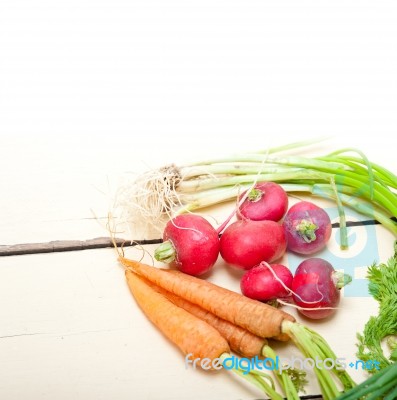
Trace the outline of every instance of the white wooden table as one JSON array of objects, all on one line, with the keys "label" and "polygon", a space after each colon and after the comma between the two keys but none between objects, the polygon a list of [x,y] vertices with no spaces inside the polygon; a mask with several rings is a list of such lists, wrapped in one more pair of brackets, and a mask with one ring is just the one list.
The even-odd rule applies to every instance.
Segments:
[{"label": "white wooden table", "polygon": [[[113,192],[125,172],[140,172],[171,162],[179,163],[218,154],[228,154],[328,134],[336,135],[329,143],[316,147],[322,151],[351,145],[362,149],[370,158],[396,172],[395,141],[389,134],[396,132],[396,54],[389,51],[396,46],[396,7],[392,5],[356,8],[337,7],[326,10],[312,3],[313,8],[300,8],[292,2],[270,2],[264,5],[236,1],[225,3],[200,2],[200,7],[178,1],[170,8],[159,2],[70,2],[66,5],[4,0],[0,6],[0,86],[0,245],[58,240],[84,240],[108,235],[104,227]],[[209,373],[185,369],[182,355],[142,315],[127,289],[122,268],[117,264],[114,250],[109,248],[0,258],[0,399],[93,399],[258,399],[263,394],[223,372]],[[339,356],[354,358],[356,334],[377,308],[372,298],[345,297],[342,309],[328,322],[310,324],[327,338]],[[210,280],[238,291],[238,279],[220,262]],[[376,248],[382,261],[391,255],[393,237],[378,225]],[[308,393],[320,393],[315,382],[311,381]],[[354,378],[363,379],[362,372],[351,371]],[[291,347],[280,349],[281,354],[291,354]]]},{"label": "white wooden table", "polygon": [[[115,252],[111,249],[90,250],[7,257],[0,258],[0,352],[2,359],[0,366],[0,390],[2,398],[13,399],[30,397],[35,399],[66,398],[142,398],[184,398],[188,389],[193,399],[212,398],[235,398],[252,399],[260,397],[260,393],[224,373],[208,374],[185,369],[182,355],[160,335],[142,314],[131,297],[125,283],[123,270],[116,262]],[[8,138],[5,144],[12,151],[2,151],[1,181],[6,190],[1,198],[1,244],[8,244],[65,239],[87,239],[107,235],[106,231],[94,217],[91,210],[99,217],[105,217],[108,205],[107,195],[108,183],[115,184],[123,171],[146,168],[145,161],[151,158],[152,163],[178,160],[177,150],[162,156],[159,151],[155,158],[148,143],[120,137],[126,145],[118,147],[117,141],[93,141],[92,145],[82,142],[75,155],[76,142],[65,138],[61,146],[49,137],[47,141],[37,141],[25,137],[20,143],[27,146],[23,151],[26,168],[6,168],[13,160],[18,147],[16,139]],[[341,357],[355,358],[355,333],[360,330],[370,315],[376,313],[376,305],[371,298],[345,297],[342,308],[330,322],[310,324],[326,337]],[[220,262],[211,280],[238,291],[238,279]],[[391,254],[393,237],[381,227],[377,227],[379,254],[383,261]],[[388,150],[367,145],[361,147],[376,161],[392,167],[393,157],[387,158]],[[205,154],[205,146],[195,146],[195,155]],[[291,355],[291,346],[280,350],[283,355]],[[308,392],[319,393],[313,381]],[[352,371],[353,376],[362,380],[363,373]]]}]

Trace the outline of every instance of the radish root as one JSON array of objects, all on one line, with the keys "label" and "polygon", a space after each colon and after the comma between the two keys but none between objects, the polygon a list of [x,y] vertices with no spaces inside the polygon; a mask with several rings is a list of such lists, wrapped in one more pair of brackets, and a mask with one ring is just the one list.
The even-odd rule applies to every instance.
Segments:
[{"label": "radish root", "polygon": [[[266,266],[270,271],[275,279],[276,280],[283,286],[283,288],[291,294],[295,295],[301,301],[307,304],[315,304],[323,300],[324,296],[323,295],[318,288],[318,285],[316,285],[317,292],[322,296],[319,300],[309,302],[304,300],[296,293],[286,286],[284,282],[279,278],[273,269],[268,263],[264,261],[260,264]],[[293,306],[292,304],[283,302],[278,299],[276,300],[281,304]],[[311,310],[322,309],[327,309],[327,307],[321,307],[319,308],[307,308]],[[305,310],[305,308],[301,308],[297,306],[295,306],[296,308]],[[330,307],[329,309],[335,309]]]},{"label": "radish root", "polygon": [[317,307],[313,308],[301,307],[291,303],[286,302],[280,299],[277,299],[277,302],[283,305],[293,307],[299,310],[309,310],[307,311],[320,310],[329,309],[336,310],[340,308],[338,307]]}]

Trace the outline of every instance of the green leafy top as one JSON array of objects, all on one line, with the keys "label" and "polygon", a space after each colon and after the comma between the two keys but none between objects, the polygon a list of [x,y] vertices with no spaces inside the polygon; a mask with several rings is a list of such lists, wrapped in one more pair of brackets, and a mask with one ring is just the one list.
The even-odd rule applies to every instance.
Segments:
[{"label": "green leafy top", "polygon": [[306,372],[302,370],[295,368],[289,368],[285,371],[290,378],[297,392],[301,392],[306,393],[305,388],[305,387],[308,383],[308,381],[306,378]]},{"label": "green leafy top", "polygon": [[[395,255],[388,260],[387,264],[382,263],[378,265],[374,264],[368,269],[369,289],[370,294],[379,302],[379,312],[377,317],[372,316],[366,324],[363,333],[357,335],[358,339],[358,350],[357,354],[358,358],[364,361],[378,361],[381,369],[391,364],[397,357],[397,343],[395,335],[397,335],[397,240],[394,245]],[[391,352],[391,357],[386,357],[381,346],[381,341],[388,336],[388,342]],[[374,373],[376,369],[368,371]]]}]

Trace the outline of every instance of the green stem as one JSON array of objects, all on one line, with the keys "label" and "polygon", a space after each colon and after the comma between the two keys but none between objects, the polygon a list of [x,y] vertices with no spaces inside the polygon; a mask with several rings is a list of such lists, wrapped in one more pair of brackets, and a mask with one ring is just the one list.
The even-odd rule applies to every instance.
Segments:
[{"label": "green stem", "polygon": [[[237,367],[232,367],[232,371],[242,378],[246,380],[256,386],[273,400],[283,400],[283,398],[280,394],[275,391],[273,383],[270,386],[262,377],[266,376],[264,377],[272,382],[269,376],[265,374],[258,373],[258,371],[251,371],[247,373]],[[220,357],[222,364],[231,355],[227,353],[223,353]]]},{"label": "green stem", "polygon": [[156,260],[162,262],[166,263],[170,263],[175,260],[176,256],[176,252],[175,248],[170,240],[167,240],[162,243],[158,246],[154,252],[154,256]]},{"label": "green stem", "polygon": [[394,384],[396,385],[395,388],[390,391],[384,398],[384,400],[395,400],[397,397],[397,382]]},{"label": "green stem", "polygon": [[[371,166],[371,168],[383,177],[388,182],[391,187],[397,188],[397,176],[393,173],[392,172],[376,163],[370,162]],[[349,165],[352,161],[358,163],[362,164],[362,159],[354,157],[348,156],[350,157],[344,156],[338,156],[337,158],[338,162],[341,162],[347,164],[345,165]],[[329,157],[319,157],[319,159],[326,161],[330,159]]]},{"label": "green stem", "polygon": [[342,394],[337,400],[356,400],[365,395],[378,388],[379,380],[387,374],[393,367],[396,371],[393,373],[397,372],[397,364],[395,365],[391,365],[378,372],[374,375],[369,378],[355,387]]},{"label": "green stem", "polygon": [[260,200],[263,196],[266,193],[262,190],[260,190],[258,189],[254,188],[248,193],[247,198],[250,202],[256,202]]},{"label": "green stem", "polygon": [[[338,189],[338,193],[342,193],[350,196],[356,198],[361,199],[367,201],[369,205],[370,204],[376,205],[386,211],[388,211],[389,216],[393,213],[389,210],[388,210],[385,204],[383,196],[378,194],[380,200],[376,202],[371,200],[368,195],[368,192],[364,192],[359,190],[355,187],[354,187],[347,185],[339,185]],[[324,185],[321,183],[315,183],[315,186],[321,187]],[[324,187],[328,187],[329,190],[329,185],[325,185]],[[395,200],[397,203],[397,196]]]},{"label": "green stem", "polygon": [[191,180],[200,177],[213,177],[215,180],[218,175],[256,175],[260,169],[262,173],[271,174],[282,172],[291,172],[300,170],[300,168],[282,167],[275,165],[268,166],[259,164],[251,164],[247,165],[239,163],[226,163],[224,164],[202,165],[191,167],[185,167],[181,168],[181,174],[183,182]]},{"label": "green stem", "polygon": [[[325,370],[316,368],[315,366],[314,371],[317,377],[321,387],[323,391],[324,397],[329,398],[327,399],[332,399],[340,394],[329,372]],[[306,350],[307,357],[316,360],[319,356],[309,338],[301,336],[299,339],[301,342],[302,347]]]},{"label": "green stem", "polygon": [[[283,370],[281,373],[275,369],[274,372],[276,377],[283,388],[287,398],[287,400],[299,400],[298,390],[295,386],[287,372]],[[267,345],[265,345],[262,350],[262,355],[265,357],[270,358],[276,363],[277,356],[273,349]],[[297,382],[297,387],[303,386],[303,382]]]},{"label": "green stem", "polygon": [[336,202],[339,215],[339,220],[340,230],[339,228],[340,236],[340,246],[342,250],[348,249],[349,246],[348,241],[347,229],[346,222],[346,218],[344,209],[335,183],[335,180],[332,176],[331,181],[331,186],[334,192],[335,196],[335,200]]},{"label": "green stem", "polygon": [[281,376],[282,381],[285,388],[286,396],[287,400],[300,400],[300,398],[297,390],[289,375],[283,372]]},{"label": "green stem", "polygon": [[316,240],[316,236],[315,232],[318,228],[319,227],[315,224],[309,219],[303,219],[299,221],[300,222],[296,225],[295,229],[301,238],[307,243],[311,243],[311,242]]},{"label": "green stem", "polygon": [[378,389],[375,390],[371,392],[369,396],[365,399],[368,400],[376,400],[380,397],[387,393],[388,391],[396,386],[397,382],[395,381],[391,381],[386,384],[380,385],[379,385]]},{"label": "green stem", "polygon": [[333,156],[348,152],[354,152],[360,155],[364,163],[367,167],[370,188],[371,198],[373,198],[374,190],[374,176],[371,164],[365,154],[360,150],[352,148],[343,148],[345,149],[340,149],[329,154],[328,156],[332,157]]},{"label": "green stem", "polygon": [[[350,206],[353,209],[376,220],[388,229],[397,237],[397,224],[394,222],[386,215],[383,212],[375,210],[371,204],[362,200],[358,200],[357,198],[348,196],[344,194],[340,194],[340,198],[343,204]],[[313,194],[316,194],[322,197],[326,196],[328,198],[335,199],[333,194],[331,190],[322,185],[315,185],[313,188]]]},{"label": "green stem", "polygon": [[180,183],[178,187],[178,190],[184,193],[189,192],[194,192],[211,189],[218,188],[225,186],[230,186],[247,183],[251,183],[255,181],[260,182],[272,181],[273,182],[313,179],[319,181],[329,182],[329,176],[325,174],[314,171],[305,170],[301,170],[277,172],[275,173],[269,173],[253,174],[219,177],[220,178],[212,177],[185,181]]},{"label": "green stem", "polygon": [[[333,161],[340,162],[348,166],[353,170],[359,173],[360,175],[365,176],[368,174],[368,171],[363,165],[362,159],[352,157],[339,156],[335,157],[317,157],[317,159],[324,161]],[[397,188],[397,180],[393,181],[393,177],[391,177],[392,173],[386,170],[390,174],[385,174],[384,172],[379,170],[374,164],[370,162],[371,167],[374,175],[374,180],[380,182],[384,187],[388,186],[393,188]]]},{"label": "green stem", "polygon": [[389,368],[377,381],[377,385],[378,383],[380,387],[381,386],[385,384],[390,380],[396,380],[397,378],[397,365],[393,364],[392,363],[391,368]]},{"label": "green stem", "polygon": [[[319,359],[323,359],[321,351],[313,341],[312,335],[308,329],[301,324],[284,321],[282,325],[282,331],[290,336],[291,338],[301,350],[305,356],[314,360]],[[317,376],[324,398],[333,399],[340,394],[335,384],[329,371],[325,369],[320,369],[316,367],[313,369]]]},{"label": "green stem", "polygon": [[[316,332],[307,327],[308,332],[312,335],[313,342],[315,342],[320,351],[322,355],[323,359],[329,358],[333,360],[337,360],[337,357],[323,337]],[[352,379],[348,373],[344,370],[334,368],[333,372],[339,379],[343,385],[344,389],[347,390],[356,386],[355,382]]]},{"label": "green stem", "polygon": [[335,175],[335,182],[339,185],[346,185],[350,186],[355,187],[359,190],[359,193],[363,195],[371,201],[376,200],[378,204],[385,208],[385,209],[389,211],[395,216],[397,216],[397,199],[396,195],[389,190],[385,188],[377,182],[374,183],[376,190],[374,193],[372,199],[369,195],[370,191],[368,184],[364,181],[360,179],[353,178],[347,174],[342,176]]},{"label": "green stem", "polygon": [[335,283],[335,287],[336,285],[337,289],[341,289],[352,282],[352,278],[349,274],[345,274],[342,272],[338,271],[334,271],[332,274],[332,278]]}]

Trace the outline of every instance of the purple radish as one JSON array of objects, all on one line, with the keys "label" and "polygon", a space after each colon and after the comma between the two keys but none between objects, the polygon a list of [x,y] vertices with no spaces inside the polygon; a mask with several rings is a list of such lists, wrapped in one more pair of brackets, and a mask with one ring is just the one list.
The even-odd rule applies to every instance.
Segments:
[{"label": "purple radish", "polygon": [[334,314],[340,301],[340,289],[351,281],[352,278],[348,275],[335,271],[332,265],[326,260],[319,258],[311,258],[302,262],[298,267],[295,273],[292,283],[292,297],[300,313],[312,319],[322,319]]},{"label": "purple radish", "polygon": [[289,250],[299,254],[310,255],[322,250],[326,245],[331,235],[332,227],[330,219],[328,215],[323,209],[312,203],[307,201],[301,201],[290,208],[285,217],[283,224],[287,239],[288,249]]}]

